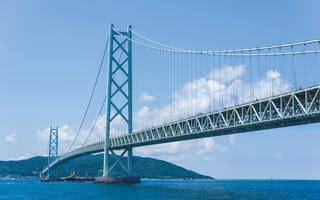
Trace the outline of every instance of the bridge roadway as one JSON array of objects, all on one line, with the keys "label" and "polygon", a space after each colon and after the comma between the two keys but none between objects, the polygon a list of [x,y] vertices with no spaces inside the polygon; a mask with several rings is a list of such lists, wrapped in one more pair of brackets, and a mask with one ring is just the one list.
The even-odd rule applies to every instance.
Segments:
[{"label": "bridge roadway", "polygon": [[[189,118],[140,131],[111,138],[111,149],[115,150],[130,147],[134,147],[165,143],[170,142],[187,140],[207,137],[211,137],[246,132],[269,129],[320,122],[320,85],[315,86],[263,99],[205,114],[197,115]],[[104,140],[96,143],[92,144],[76,149],[61,156],[51,163],[49,167],[52,168],[63,162],[73,158],[88,154],[96,153],[104,151]],[[42,172],[43,174],[47,172],[48,168],[45,168]]]}]

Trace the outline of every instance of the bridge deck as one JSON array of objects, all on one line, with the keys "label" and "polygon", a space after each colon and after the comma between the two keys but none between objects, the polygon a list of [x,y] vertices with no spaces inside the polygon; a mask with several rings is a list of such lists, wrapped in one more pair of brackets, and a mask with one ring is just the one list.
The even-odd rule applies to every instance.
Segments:
[{"label": "bridge deck", "polygon": [[[183,120],[166,124],[156,127],[124,135],[117,137],[111,138],[111,149],[121,149],[129,147],[135,147],[169,142],[216,136],[268,129],[297,125],[320,122],[320,85],[296,91],[267,98],[209,113],[196,116]],[[104,149],[104,142],[102,141],[72,151],[61,156],[50,165],[51,168],[59,163],[81,155],[102,152]],[[46,168],[43,173],[48,169]]]}]

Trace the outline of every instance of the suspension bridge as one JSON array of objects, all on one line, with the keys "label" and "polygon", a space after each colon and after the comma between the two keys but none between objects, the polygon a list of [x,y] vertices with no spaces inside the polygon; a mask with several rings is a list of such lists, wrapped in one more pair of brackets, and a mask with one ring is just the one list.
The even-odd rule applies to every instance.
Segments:
[{"label": "suspension bridge", "polygon": [[[151,39],[137,32],[130,26],[124,31],[119,31],[111,24],[109,35],[95,82],[83,117],[76,135],[68,150],[58,157],[58,129],[51,129],[50,134],[48,166],[41,172],[43,177],[49,177],[52,170],[57,166],[73,158],[89,154],[104,152],[103,177],[97,178],[97,182],[108,182],[116,180],[112,175],[112,171],[117,164],[123,169],[124,175],[121,179],[133,176],[132,162],[133,148],[136,147],[225,135],[314,123],[320,122],[320,71],[318,62],[320,50],[320,39],[250,48],[223,50],[191,50],[172,46]],[[93,101],[94,95],[98,87],[99,78],[104,71],[106,75],[106,94],[101,95],[102,102],[98,108],[98,112],[91,126],[90,131],[82,131]],[[109,153],[116,157],[115,163],[109,163]],[[125,156],[127,163],[122,163]],[[98,127],[101,121],[103,126]]]}]

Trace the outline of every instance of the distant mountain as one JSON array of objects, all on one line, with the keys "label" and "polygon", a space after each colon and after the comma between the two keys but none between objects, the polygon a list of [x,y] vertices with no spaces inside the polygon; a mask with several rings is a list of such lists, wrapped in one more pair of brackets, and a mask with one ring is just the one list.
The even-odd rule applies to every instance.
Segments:
[{"label": "distant mountain", "polygon": [[[149,158],[137,157],[133,157],[133,163],[134,175],[142,178],[157,179],[213,179],[211,177],[204,175],[199,174],[195,172],[173,164],[165,161]],[[59,177],[64,177],[70,175],[72,171],[78,176],[89,176],[93,177],[97,176],[101,176],[102,172],[103,161],[103,157],[102,153],[97,155],[91,155],[85,156],[71,160],[59,166],[54,170],[54,174]],[[17,161],[0,161],[0,177],[17,177],[38,176],[38,174],[47,164],[47,157],[34,157],[29,159]],[[111,175],[116,176],[121,176],[123,173],[121,168],[118,164]],[[111,162],[114,163],[114,157],[110,157]]]}]

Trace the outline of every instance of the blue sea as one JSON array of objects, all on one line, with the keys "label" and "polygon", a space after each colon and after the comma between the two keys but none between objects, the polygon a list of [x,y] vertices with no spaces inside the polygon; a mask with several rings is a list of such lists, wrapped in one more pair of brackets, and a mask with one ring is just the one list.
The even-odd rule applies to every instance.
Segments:
[{"label": "blue sea", "polygon": [[320,199],[320,181],[286,180],[142,180],[142,184],[130,185],[113,184],[77,183],[64,182],[52,183],[42,183],[37,180],[0,180],[0,199],[39,200],[59,199],[60,200],[67,199],[74,200],[87,199],[98,200],[102,199],[107,200],[153,199],[158,200],[189,200],[193,199],[200,200],[210,199],[225,200],[234,199],[238,200],[245,199],[254,199],[261,200],[268,199],[277,200],[279,199],[284,200],[309,199],[307,200]]}]

